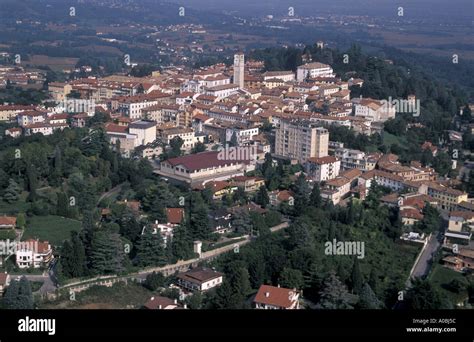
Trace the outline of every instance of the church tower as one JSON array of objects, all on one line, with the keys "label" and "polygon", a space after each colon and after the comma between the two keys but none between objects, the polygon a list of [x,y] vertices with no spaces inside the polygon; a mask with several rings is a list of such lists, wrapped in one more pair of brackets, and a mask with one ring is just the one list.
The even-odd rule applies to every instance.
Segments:
[{"label": "church tower", "polygon": [[245,63],[244,58],[244,52],[240,52],[234,55],[234,72],[233,83],[239,86],[239,88],[244,88],[244,67]]}]

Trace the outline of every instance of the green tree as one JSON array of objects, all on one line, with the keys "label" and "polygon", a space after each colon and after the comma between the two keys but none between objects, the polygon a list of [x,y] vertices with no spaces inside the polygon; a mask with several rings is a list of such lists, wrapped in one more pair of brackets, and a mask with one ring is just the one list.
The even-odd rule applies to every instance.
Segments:
[{"label": "green tree", "polygon": [[310,195],[309,204],[314,207],[319,208],[322,206],[322,199],[321,194],[320,187],[318,183],[315,183],[312,190]]},{"label": "green tree", "polygon": [[163,239],[160,234],[152,234],[151,229],[145,229],[145,233],[140,236],[136,245],[136,259],[135,263],[139,266],[161,266],[166,264],[166,258]]},{"label": "green tree", "polygon": [[302,288],[304,284],[304,280],[302,272],[299,270],[294,269],[285,267],[281,273],[280,272],[279,280],[279,284],[283,287],[293,289],[298,289],[296,290],[302,289]]},{"label": "green tree", "polygon": [[92,241],[91,260],[91,267],[94,274],[104,274],[119,273],[124,271],[125,254],[124,253],[124,245],[120,239],[120,235],[103,231],[98,231],[94,236]]},{"label": "green tree", "polygon": [[18,201],[20,197],[21,190],[19,186],[14,180],[10,178],[8,186],[5,190],[3,196],[3,198],[6,202],[11,203]]},{"label": "green tree", "polygon": [[161,287],[164,287],[166,279],[163,275],[163,274],[158,272],[155,272],[148,274],[143,284],[144,287],[152,291],[155,291]]},{"label": "green tree", "polygon": [[433,287],[429,281],[417,278],[412,281],[412,287],[408,290],[407,295],[407,302],[410,308],[414,310],[434,310],[442,308],[442,301],[439,292]]},{"label": "green tree", "polygon": [[17,227],[24,229],[26,225],[26,218],[24,213],[19,213],[17,216]]},{"label": "green tree", "polygon": [[206,151],[206,146],[205,144],[201,142],[197,142],[193,148],[192,149],[191,153],[194,154],[200,153]]},{"label": "green tree", "polygon": [[67,196],[64,192],[59,192],[57,196],[57,203],[56,214],[59,216],[65,217],[69,217],[69,202]]},{"label": "green tree", "polygon": [[171,248],[173,257],[177,260],[185,260],[193,257],[193,243],[185,225],[182,224],[173,229],[173,236],[171,244]]},{"label": "green tree", "polygon": [[317,305],[317,308],[324,309],[352,309],[355,307],[353,306],[357,301],[357,296],[353,295],[349,293],[346,287],[337,277],[334,272],[331,272],[328,277],[324,280],[323,286],[319,293],[320,299]]},{"label": "green tree", "polygon": [[28,280],[23,275],[19,281],[15,280],[12,281],[6,291],[3,303],[7,309],[34,309],[34,302],[30,284]]},{"label": "green tree", "polygon": [[384,308],[384,307],[383,303],[379,300],[372,289],[369,284],[365,283],[362,288],[359,295],[359,299],[358,308],[363,309],[380,309]]},{"label": "green tree", "polygon": [[364,283],[362,275],[360,269],[359,262],[357,257],[355,257],[351,274],[351,288],[353,293],[358,294],[359,294],[362,289],[363,283]]},{"label": "green tree", "polygon": [[265,186],[261,186],[256,196],[256,203],[260,204],[264,208],[268,206],[270,202],[270,199],[267,190]]}]

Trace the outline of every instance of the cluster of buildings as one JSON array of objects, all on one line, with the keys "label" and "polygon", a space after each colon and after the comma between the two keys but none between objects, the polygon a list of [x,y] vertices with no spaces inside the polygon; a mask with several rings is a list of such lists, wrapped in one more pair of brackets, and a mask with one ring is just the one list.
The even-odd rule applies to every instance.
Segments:
[{"label": "cluster of buildings", "polygon": [[[221,286],[224,281],[224,274],[208,268],[202,267],[198,267],[188,271],[177,274],[175,286],[180,290],[180,298],[184,298],[193,293],[203,293]],[[256,309],[265,309],[269,310],[273,309],[292,310],[300,308],[300,292],[296,289],[290,289],[277,286],[265,285],[261,285],[257,293],[252,297],[252,306]],[[186,304],[179,303],[177,299],[172,299],[161,296],[153,296],[143,306],[145,309],[160,310],[187,309]]]}]

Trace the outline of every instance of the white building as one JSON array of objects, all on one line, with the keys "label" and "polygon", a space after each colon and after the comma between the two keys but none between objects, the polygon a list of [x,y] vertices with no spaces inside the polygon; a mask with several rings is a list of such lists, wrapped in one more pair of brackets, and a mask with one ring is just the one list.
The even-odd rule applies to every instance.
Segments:
[{"label": "white building", "polygon": [[221,285],[223,281],[223,274],[208,268],[200,267],[191,270],[187,272],[181,273],[176,276],[177,278],[178,285],[186,290],[193,291],[197,291],[204,292]]},{"label": "white building", "polygon": [[54,258],[51,246],[48,241],[31,240],[22,241],[24,242],[19,242],[16,248],[16,263],[19,268],[30,268],[28,267],[38,268],[43,266],[47,266],[52,260]]},{"label": "white building", "polygon": [[319,182],[330,180],[335,178],[339,175],[341,164],[340,160],[332,156],[325,156],[327,157],[315,158],[309,158],[306,164],[306,172],[314,181]]},{"label": "white building", "polygon": [[205,94],[207,95],[214,96],[219,99],[222,99],[228,97],[237,93],[239,89],[239,86],[234,84],[225,84],[227,85],[215,86],[217,87],[206,88],[206,90]]},{"label": "white building", "polygon": [[277,78],[278,79],[280,79],[285,82],[291,82],[295,80],[295,76],[294,72],[290,71],[268,71],[263,74],[263,77],[264,81]]},{"label": "white building", "polygon": [[395,118],[396,112],[396,108],[387,102],[386,105],[381,101],[368,98],[364,99],[357,98],[352,100],[354,104],[354,108],[355,116],[358,116],[366,118],[371,121],[377,121],[384,122],[390,119]]},{"label": "white building", "polygon": [[259,131],[258,127],[242,128],[235,127],[231,127],[226,129],[226,142],[230,142],[235,132],[236,135],[238,144],[240,145],[250,143],[248,142],[252,141],[253,137],[258,135]]},{"label": "white building", "polygon": [[157,135],[156,130],[156,126],[155,122],[143,121],[137,121],[129,124],[129,133],[137,136],[135,146],[146,145],[151,143],[155,141]]},{"label": "white building", "polygon": [[334,77],[333,69],[329,65],[317,62],[312,62],[314,63],[309,63],[302,65],[297,68],[297,82],[301,82],[308,78],[325,77]]}]

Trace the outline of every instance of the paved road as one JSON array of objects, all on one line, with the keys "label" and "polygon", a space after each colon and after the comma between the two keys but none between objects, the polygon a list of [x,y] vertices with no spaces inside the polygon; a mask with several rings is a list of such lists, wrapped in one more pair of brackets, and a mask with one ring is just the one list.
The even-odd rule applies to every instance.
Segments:
[{"label": "paved road", "polygon": [[120,184],[106,192],[100,196],[97,202],[97,205],[99,205],[102,200],[113,195],[114,194],[120,192],[123,185],[124,184]]},{"label": "paved road", "polygon": [[423,252],[411,275],[411,278],[420,277],[427,275],[431,266],[430,262],[437,251],[441,245],[438,239],[436,234],[433,234],[429,240]]}]

